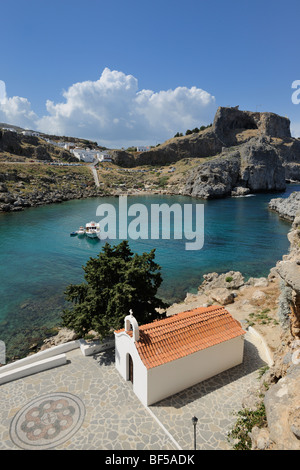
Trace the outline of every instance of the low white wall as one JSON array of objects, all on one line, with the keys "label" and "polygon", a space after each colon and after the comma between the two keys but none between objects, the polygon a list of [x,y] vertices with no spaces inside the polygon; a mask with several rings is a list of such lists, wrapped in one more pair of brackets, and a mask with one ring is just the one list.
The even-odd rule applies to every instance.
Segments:
[{"label": "low white wall", "polygon": [[271,351],[270,350],[262,336],[252,327],[250,325],[248,328],[249,335],[250,334],[255,338],[255,342],[257,345],[257,347],[263,360],[266,360],[267,364],[271,367],[274,363],[274,362]]},{"label": "low white wall", "polygon": [[20,367],[2,372],[3,368],[1,368],[0,379],[0,384],[2,384],[25,377],[46,370],[66,364],[67,360],[65,354],[62,354],[51,357],[29,364],[24,365]]},{"label": "low white wall", "polygon": [[84,356],[87,356],[113,348],[115,344],[115,339],[113,338],[109,338],[102,341],[99,340],[95,341],[88,341],[88,342],[83,339],[79,339],[79,344],[81,351]]},{"label": "low white wall", "polygon": [[24,358],[5,365],[0,368],[0,374],[4,373],[4,372],[19,368],[36,362],[62,354],[79,347],[79,340],[74,340],[76,341],[72,341],[65,343],[61,344],[28,356]]},{"label": "low white wall", "polygon": [[65,353],[72,350],[80,347],[82,354],[86,356],[94,354],[114,347],[115,343],[114,338],[107,338],[103,341],[87,342],[83,339],[71,341],[58,345],[28,356],[24,358],[5,365],[0,368],[0,384],[4,383],[26,376],[39,372],[43,370],[61,365],[66,363],[66,358]]},{"label": "low white wall", "polygon": [[[11,373],[14,371],[26,371],[26,375],[30,375],[30,373],[35,373],[38,371],[38,364],[41,364],[48,359],[53,359],[52,365],[51,367],[56,367],[56,358],[57,360],[57,365],[60,365],[62,358],[58,356],[80,347],[82,354],[86,356],[94,354],[114,347],[114,338],[108,338],[103,341],[87,342],[82,339],[67,342],[30,355],[24,358],[2,366],[0,368],[0,384],[4,383],[1,379],[3,376],[7,382],[6,377],[12,376],[10,380],[14,380],[14,376],[20,378],[20,375]],[[52,361],[45,362],[46,365],[49,364],[49,368]],[[36,363],[37,367],[34,367]]]},{"label": "low white wall", "polygon": [[203,381],[243,362],[244,340],[243,335],[229,341],[210,347],[187,356],[153,368],[148,370],[148,378],[147,405],[150,405]]}]

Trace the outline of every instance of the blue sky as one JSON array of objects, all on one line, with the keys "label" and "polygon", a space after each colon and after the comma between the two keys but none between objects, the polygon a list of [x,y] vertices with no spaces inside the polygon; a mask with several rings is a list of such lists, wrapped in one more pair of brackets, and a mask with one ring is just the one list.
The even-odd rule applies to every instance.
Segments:
[{"label": "blue sky", "polygon": [[211,122],[218,106],[240,106],[240,109],[274,112],[291,118],[293,134],[300,135],[300,106],[292,103],[292,81],[300,79],[299,60],[299,1],[259,0],[225,0],[202,1],[154,0],[150,2],[133,0],[59,0],[16,0],[12,2],[1,2],[0,121],[40,130],[94,139],[109,146],[118,146],[144,143],[155,144],[187,129]]}]

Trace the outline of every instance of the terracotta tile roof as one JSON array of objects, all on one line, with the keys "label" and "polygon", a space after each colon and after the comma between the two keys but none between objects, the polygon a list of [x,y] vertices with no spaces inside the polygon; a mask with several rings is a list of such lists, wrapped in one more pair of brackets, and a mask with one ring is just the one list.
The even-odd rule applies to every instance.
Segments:
[{"label": "terracotta tile roof", "polygon": [[[234,319],[224,307],[216,306],[202,307],[167,317],[139,327],[140,340],[135,343],[138,352],[145,366],[149,369],[185,356],[245,334],[245,332],[238,321]],[[122,329],[115,333],[119,333],[126,330]]]}]

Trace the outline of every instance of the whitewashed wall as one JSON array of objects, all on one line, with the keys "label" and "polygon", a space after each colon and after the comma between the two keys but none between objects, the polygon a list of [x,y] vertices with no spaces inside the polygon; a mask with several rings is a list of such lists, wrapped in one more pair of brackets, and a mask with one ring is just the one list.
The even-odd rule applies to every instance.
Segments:
[{"label": "whitewashed wall", "polygon": [[147,405],[151,405],[165,398],[181,391],[243,362],[244,338],[241,336],[233,339],[197,352],[190,355],[148,370],[148,382]]},{"label": "whitewashed wall", "polygon": [[244,337],[242,336],[233,339],[197,352],[187,356],[147,370],[140,358],[132,338],[125,333],[120,333],[115,335],[115,365],[124,380],[129,380],[128,363],[128,352],[131,356],[133,361],[133,390],[142,403],[146,406],[153,404],[165,398],[181,391],[243,362],[244,342]]},{"label": "whitewashed wall", "polygon": [[146,405],[147,403],[147,369],[141,360],[134,343],[133,339],[125,333],[115,334],[115,364],[116,368],[122,376],[124,380],[129,380],[129,365],[128,354],[130,354],[132,358],[133,362],[133,390],[142,403]]}]

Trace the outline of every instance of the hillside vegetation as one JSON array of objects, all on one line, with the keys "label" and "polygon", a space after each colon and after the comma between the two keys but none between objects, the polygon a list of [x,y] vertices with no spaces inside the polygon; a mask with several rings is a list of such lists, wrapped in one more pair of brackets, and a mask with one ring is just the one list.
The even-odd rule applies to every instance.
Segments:
[{"label": "hillside vegetation", "polygon": [[8,212],[13,211],[20,211],[27,207],[33,207],[44,204],[56,203],[72,199],[77,199],[97,195],[97,193],[91,171],[85,166],[53,166],[35,163],[0,163],[0,211]]},{"label": "hillside vegetation", "polygon": [[33,207],[44,204],[55,203],[73,199],[103,195],[100,189],[96,188],[93,175],[88,165],[79,161],[69,151],[55,143],[72,141],[77,146],[94,148],[96,143],[84,140],[68,137],[46,136],[28,136],[21,133],[22,129],[12,126],[8,126],[16,131],[15,133],[6,129],[0,129],[0,211],[9,212],[22,210],[27,207]]}]

